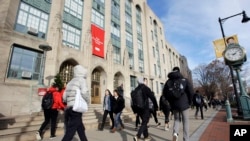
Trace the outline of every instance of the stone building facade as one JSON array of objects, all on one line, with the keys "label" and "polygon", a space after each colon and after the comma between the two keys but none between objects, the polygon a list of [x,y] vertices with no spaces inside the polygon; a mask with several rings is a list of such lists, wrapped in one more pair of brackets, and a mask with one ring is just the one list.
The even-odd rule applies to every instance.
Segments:
[{"label": "stone building facade", "polygon": [[[130,92],[137,86],[136,77],[142,76],[148,79],[148,86],[155,92],[157,99],[161,95],[162,89],[168,74],[174,66],[180,66],[186,73],[190,79],[191,74],[186,61],[185,57],[181,56],[165,39],[164,31],[164,26],[147,4],[146,0],[40,0],[7,0],[1,1],[0,10],[0,81],[0,106],[2,107],[0,112],[1,116],[28,114],[34,112],[40,111],[41,96],[38,95],[38,88],[44,86],[48,87],[53,83],[53,79],[56,74],[60,74],[63,81],[67,83],[72,77],[72,67],[79,64],[87,68],[88,72],[87,82],[89,87],[91,104],[102,104],[105,89],[114,89],[123,84],[125,98],[127,107],[129,107]],[[51,47],[52,50],[45,51],[38,47]]]}]

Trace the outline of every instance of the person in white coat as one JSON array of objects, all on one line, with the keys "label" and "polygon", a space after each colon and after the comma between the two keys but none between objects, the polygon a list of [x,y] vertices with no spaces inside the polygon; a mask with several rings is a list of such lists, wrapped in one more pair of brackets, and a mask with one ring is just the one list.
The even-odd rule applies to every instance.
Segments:
[{"label": "person in white coat", "polygon": [[80,89],[81,95],[86,102],[89,103],[89,91],[87,85],[86,79],[87,75],[87,71],[84,67],[80,65],[76,65],[73,69],[74,72],[74,76],[72,80],[67,84],[65,91],[63,95],[63,100],[67,105],[65,112],[65,116],[66,122],[65,121],[66,127],[66,131],[62,141],[71,141],[76,132],[76,130],[81,141],[87,141],[87,138],[85,133],[85,129],[84,125],[82,121],[82,113],[77,112],[73,111],[73,107],[75,100],[76,94],[76,90],[79,89]]}]

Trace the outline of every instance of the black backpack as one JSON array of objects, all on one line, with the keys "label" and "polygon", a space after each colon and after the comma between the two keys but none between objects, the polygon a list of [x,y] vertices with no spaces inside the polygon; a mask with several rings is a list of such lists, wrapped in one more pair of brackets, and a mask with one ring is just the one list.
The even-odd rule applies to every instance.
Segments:
[{"label": "black backpack", "polygon": [[174,99],[179,99],[184,93],[185,79],[181,79],[182,78],[178,79],[170,79],[166,82],[166,86],[165,87],[167,86],[165,93],[165,95],[167,98]]},{"label": "black backpack", "polygon": [[47,93],[43,96],[42,100],[42,104],[41,105],[43,110],[47,109],[51,109],[53,104],[53,96],[52,92],[48,92],[50,91],[46,92]]},{"label": "black backpack", "polygon": [[142,92],[142,87],[137,87],[136,89],[131,92],[131,106],[134,113],[136,113],[142,110],[144,110],[145,106],[145,101],[146,103],[145,96]]}]

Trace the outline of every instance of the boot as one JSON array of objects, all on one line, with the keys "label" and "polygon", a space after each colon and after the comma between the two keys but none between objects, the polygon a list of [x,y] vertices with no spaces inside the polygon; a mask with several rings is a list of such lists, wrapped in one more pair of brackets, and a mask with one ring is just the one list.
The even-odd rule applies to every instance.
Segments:
[{"label": "boot", "polygon": [[116,128],[114,127],[111,131],[111,133],[115,133],[116,132]]}]

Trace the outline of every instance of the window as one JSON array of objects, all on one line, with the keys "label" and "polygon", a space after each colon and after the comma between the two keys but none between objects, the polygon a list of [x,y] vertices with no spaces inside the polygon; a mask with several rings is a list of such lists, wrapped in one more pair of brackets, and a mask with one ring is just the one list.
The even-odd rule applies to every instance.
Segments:
[{"label": "window", "polygon": [[49,15],[45,13],[40,10],[33,7],[22,2],[21,2],[17,18],[17,22],[16,25],[15,30],[24,33],[28,33],[32,35],[37,36],[40,38],[41,38],[45,39],[47,31],[48,22],[49,18]]},{"label": "window", "polygon": [[112,16],[117,17],[115,18],[120,19],[120,8],[119,4],[112,0],[111,4],[112,2],[111,10]]},{"label": "window", "polygon": [[163,61],[165,65],[165,56],[166,55],[162,54],[163,56]]},{"label": "window", "polygon": [[120,50],[121,49],[117,47],[115,45],[113,48],[114,53],[113,51],[114,55],[113,53],[114,57],[113,60],[114,58],[114,63],[120,64],[121,62]]},{"label": "window", "polygon": [[155,47],[153,47],[153,56],[155,59]]},{"label": "window", "polygon": [[[133,48],[133,38],[131,34],[127,32],[126,33],[126,46],[130,48]],[[130,51],[129,50],[129,52],[130,52]]]},{"label": "window", "polygon": [[134,76],[130,76],[130,83],[131,91],[135,89],[137,85],[136,77]]},{"label": "window", "polygon": [[94,9],[92,9],[92,16],[91,21],[102,28],[104,28],[104,16]]},{"label": "window", "polygon": [[12,51],[12,53],[9,67],[8,74],[8,78],[23,79],[38,80],[40,73],[40,68],[43,54],[41,52],[28,49],[20,47],[16,45],[14,45]]},{"label": "window", "polygon": [[82,18],[83,5],[83,1],[81,0],[65,0],[65,5],[64,10],[74,16],[81,20]]},{"label": "window", "polygon": [[67,46],[72,48],[79,49],[80,47],[80,42],[81,32],[80,30],[69,25],[70,24],[63,23],[63,44]]},{"label": "window", "polygon": [[111,33],[118,37],[120,37],[120,26],[117,24],[113,22],[111,22]]}]

